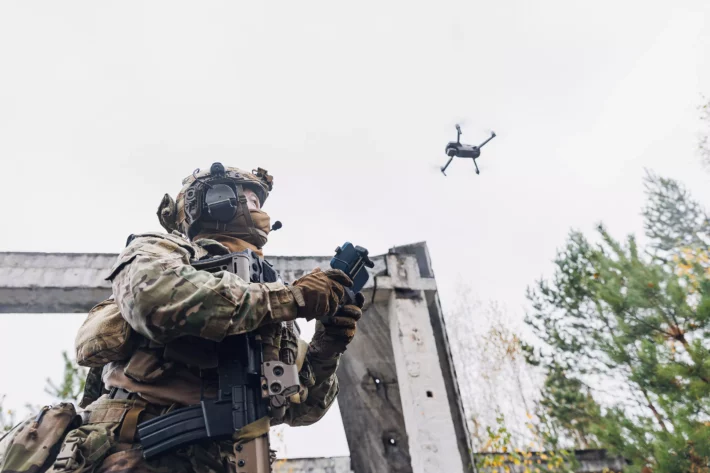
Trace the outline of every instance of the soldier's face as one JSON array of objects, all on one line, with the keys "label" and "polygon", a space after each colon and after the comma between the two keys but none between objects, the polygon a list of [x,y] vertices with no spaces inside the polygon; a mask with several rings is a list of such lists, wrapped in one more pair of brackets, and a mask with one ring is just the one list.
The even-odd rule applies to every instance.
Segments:
[{"label": "soldier's face", "polygon": [[256,193],[250,189],[244,187],[244,193],[247,200],[247,205],[249,210],[260,210],[260,202],[258,197]]}]

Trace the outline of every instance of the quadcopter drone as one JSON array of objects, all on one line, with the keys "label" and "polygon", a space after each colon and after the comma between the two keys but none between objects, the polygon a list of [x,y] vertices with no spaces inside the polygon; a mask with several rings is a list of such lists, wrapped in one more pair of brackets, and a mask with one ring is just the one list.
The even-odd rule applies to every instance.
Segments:
[{"label": "quadcopter drone", "polygon": [[478,146],[464,144],[460,143],[461,129],[457,123],[456,127],[457,133],[457,142],[449,142],[446,147],[446,154],[450,157],[446,164],[446,165],[440,168],[442,173],[446,176],[445,171],[447,169],[454,157],[463,158],[472,158],[476,170],[476,174],[480,174],[476,161],[476,160],[480,155],[480,149],[482,147],[496,136],[495,132],[491,132],[491,136]]}]

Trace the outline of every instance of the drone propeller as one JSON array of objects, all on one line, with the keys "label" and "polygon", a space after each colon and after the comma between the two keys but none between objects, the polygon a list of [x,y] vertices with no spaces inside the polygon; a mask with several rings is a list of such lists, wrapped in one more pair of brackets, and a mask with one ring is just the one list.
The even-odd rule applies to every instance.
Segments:
[{"label": "drone propeller", "polygon": [[490,132],[490,136],[478,146],[479,150],[481,148],[487,143],[497,136],[494,131],[491,130]]}]

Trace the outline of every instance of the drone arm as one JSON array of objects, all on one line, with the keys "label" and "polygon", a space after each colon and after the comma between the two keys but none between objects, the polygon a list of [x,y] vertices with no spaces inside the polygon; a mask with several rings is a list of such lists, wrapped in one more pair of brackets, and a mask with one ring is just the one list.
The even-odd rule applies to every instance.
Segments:
[{"label": "drone arm", "polygon": [[492,132],[491,136],[478,146],[478,148],[480,148],[482,147],[494,138],[496,137],[496,136],[495,132]]}]

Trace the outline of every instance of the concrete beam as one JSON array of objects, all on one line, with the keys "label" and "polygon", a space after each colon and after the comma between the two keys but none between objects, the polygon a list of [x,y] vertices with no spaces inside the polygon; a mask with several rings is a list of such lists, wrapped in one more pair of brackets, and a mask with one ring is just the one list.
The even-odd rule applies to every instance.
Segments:
[{"label": "concrete beam", "polygon": [[108,297],[111,292],[110,285],[104,279],[109,269],[118,255],[112,254],[29,253],[0,253],[0,313],[62,313],[87,312],[98,302]]},{"label": "concrete beam", "polygon": [[[78,313],[87,312],[97,303],[109,297],[111,293],[111,286],[105,279],[110,268],[117,258],[117,254],[44,253],[0,252],[0,313]],[[331,256],[276,256],[268,258],[284,280],[289,282],[299,278],[316,267],[328,268]],[[384,269],[384,261],[382,256],[374,258],[375,266],[372,270],[373,274]],[[373,283],[372,278],[366,287],[371,287]]]}]

